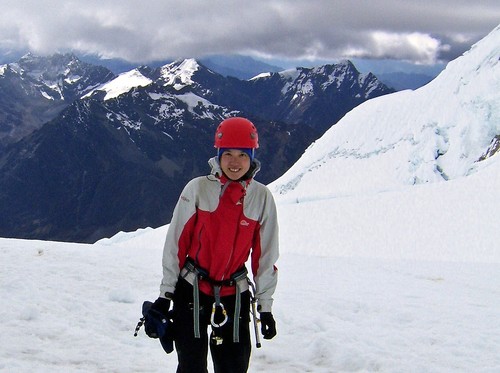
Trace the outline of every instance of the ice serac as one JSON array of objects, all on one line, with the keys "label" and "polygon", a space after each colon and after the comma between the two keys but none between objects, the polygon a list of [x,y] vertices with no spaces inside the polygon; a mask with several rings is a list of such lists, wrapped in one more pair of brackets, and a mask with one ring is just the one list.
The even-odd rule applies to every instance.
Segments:
[{"label": "ice serac", "polygon": [[[367,101],[350,112],[307,149],[303,156],[281,177],[270,185],[275,193],[295,201],[307,199],[310,193],[327,197],[345,195],[396,188],[407,185],[444,181],[466,176],[477,171],[486,160],[494,156],[498,150],[500,130],[500,27],[498,27],[461,56],[449,63],[444,71],[429,84],[415,91],[402,91]],[[317,182],[320,174],[322,182]]]}]

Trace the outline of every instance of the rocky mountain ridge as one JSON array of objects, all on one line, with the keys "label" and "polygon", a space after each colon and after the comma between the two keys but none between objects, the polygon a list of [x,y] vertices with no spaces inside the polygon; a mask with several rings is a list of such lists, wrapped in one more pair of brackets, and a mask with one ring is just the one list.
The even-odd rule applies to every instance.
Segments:
[{"label": "rocky mountain ridge", "polygon": [[[370,76],[364,78],[348,63],[316,69],[298,69],[294,75],[288,72],[247,80],[226,77],[207,68],[194,59],[179,60],[156,69],[143,66],[117,76],[109,75],[109,71],[98,69],[99,74],[77,74],[71,68],[75,62],[71,59],[67,68],[51,69],[52,65],[34,64],[21,75],[35,80],[31,87],[50,103],[58,102],[67,106],[49,121],[16,142],[9,143],[0,154],[0,202],[2,206],[0,236],[90,242],[116,233],[148,226],[155,227],[168,223],[181,189],[189,179],[209,172],[206,160],[214,155],[213,136],[216,125],[227,116],[241,115],[252,119],[259,129],[261,144],[257,156],[263,166],[256,179],[267,184],[284,173],[300,156],[308,146],[339,118],[360,102],[392,91]],[[71,91],[82,95],[72,101]],[[72,91],[65,86],[71,83]],[[47,99],[41,90],[51,97]]]}]

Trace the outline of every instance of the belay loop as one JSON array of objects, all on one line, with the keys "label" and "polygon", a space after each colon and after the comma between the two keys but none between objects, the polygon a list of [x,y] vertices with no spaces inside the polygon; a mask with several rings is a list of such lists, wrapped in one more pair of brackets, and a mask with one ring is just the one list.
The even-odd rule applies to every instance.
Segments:
[{"label": "belay loop", "polygon": [[[214,302],[212,308],[211,318],[210,320],[213,327],[219,328],[226,324],[228,320],[227,312],[226,311],[223,304],[219,302],[219,305],[217,305],[217,302]],[[217,307],[220,307],[224,318],[221,323],[216,323],[215,320],[215,316],[217,309]]]}]

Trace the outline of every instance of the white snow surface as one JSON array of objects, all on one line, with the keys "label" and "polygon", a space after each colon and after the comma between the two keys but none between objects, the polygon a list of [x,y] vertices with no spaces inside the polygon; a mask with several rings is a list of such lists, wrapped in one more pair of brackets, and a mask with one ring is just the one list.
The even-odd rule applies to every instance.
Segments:
[{"label": "white snow surface", "polygon": [[[263,347],[252,351],[250,372],[500,372],[500,232],[498,228],[500,192],[500,162],[497,155],[489,160],[489,166],[470,176],[448,182],[411,186],[392,191],[311,201],[297,204],[278,203],[281,253],[278,265],[280,275],[273,311],[277,322],[278,334],[274,340],[263,342]],[[0,309],[0,372],[175,372],[176,355],[165,355],[157,340],[149,339],[141,329],[138,337],[132,337],[143,301],[156,299],[161,278],[162,247],[167,226],[120,234],[92,245],[7,239],[0,239],[0,296],[3,305]]]},{"label": "white snow surface", "polygon": [[176,90],[180,90],[186,86],[190,86],[194,83],[192,79],[194,74],[199,68],[198,62],[194,59],[186,59],[182,61],[176,61],[170,64],[165,65],[161,69],[161,73],[162,79],[165,81],[164,86],[173,86]]},{"label": "white snow surface", "polygon": [[[500,153],[476,163],[490,137],[498,135],[498,64],[499,28],[450,66],[426,89],[396,94],[371,101],[355,110],[314,144],[284,177],[274,183],[280,227],[279,281],[273,311],[277,322],[278,336],[252,351],[250,372],[464,372],[500,373],[500,208]],[[176,367],[176,354],[165,355],[158,341],[147,338],[142,329],[137,338],[133,336],[143,300],[154,300],[158,296],[161,271],[162,246],[168,226],[119,234],[91,245],[0,238],[0,300],[0,372],[173,372]],[[437,161],[450,180],[446,181],[436,169],[435,150],[442,153]],[[484,58],[494,50],[492,59]],[[489,79],[481,70],[489,70]]]},{"label": "white snow surface", "polygon": [[86,94],[83,98],[87,97],[91,95],[96,91],[102,91],[106,92],[104,99],[105,101],[111,99],[115,98],[135,88],[149,86],[152,82],[152,80],[146,77],[137,69],[130,70],[132,71],[125,72],[119,75],[114,79],[106,83]]}]

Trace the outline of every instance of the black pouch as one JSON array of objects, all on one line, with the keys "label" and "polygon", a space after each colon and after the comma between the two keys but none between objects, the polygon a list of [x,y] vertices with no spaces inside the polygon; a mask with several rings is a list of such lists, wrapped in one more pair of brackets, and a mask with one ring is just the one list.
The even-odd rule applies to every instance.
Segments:
[{"label": "black pouch", "polygon": [[172,315],[171,310],[166,317],[159,312],[151,308],[153,303],[149,301],[144,301],[142,308],[142,313],[144,318],[144,322],[145,328],[151,328],[157,332],[157,336],[160,341],[162,347],[167,354],[171,353],[173,350],[174,333],[172,319]]}]

